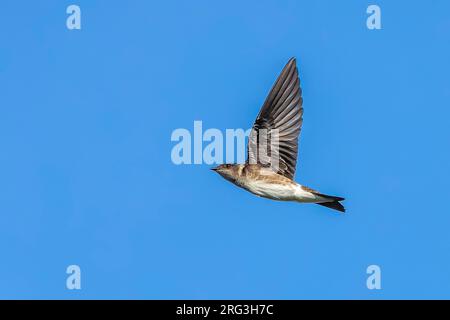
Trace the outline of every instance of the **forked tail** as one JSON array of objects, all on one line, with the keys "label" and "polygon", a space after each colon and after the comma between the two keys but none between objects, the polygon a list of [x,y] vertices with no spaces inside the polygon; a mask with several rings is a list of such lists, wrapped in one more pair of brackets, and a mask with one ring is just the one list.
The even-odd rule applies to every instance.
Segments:
[{"label": "forked tail", "polygon": [[317,195],[330,201],[318,203],[316,204],[323,206],[339,211],[344,213],[345,211],[345,207],[339,202],[345,200],[345,198],[333,196],[326,195],[318,193],[314,193]]}]

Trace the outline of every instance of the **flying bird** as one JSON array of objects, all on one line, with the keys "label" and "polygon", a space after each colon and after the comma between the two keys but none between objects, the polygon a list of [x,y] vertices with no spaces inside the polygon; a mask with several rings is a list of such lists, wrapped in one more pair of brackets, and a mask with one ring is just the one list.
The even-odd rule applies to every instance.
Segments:
[{"label": "flying bird", "polygon": [[345,207],[340,203],[345,198],[334,196],[326,195],[298,183],[294,181],[298,151],[298,140],[303,120],[302,93],[295,58],[291,58],[283,69],[273,86],[258,115],[250,133],[247,149],[247,158],[245,164],[222,164],[212,169],[221,175],[225,179],[242,188],[258,196],[275,200],[305,203],[315,203],[345,213]]}]

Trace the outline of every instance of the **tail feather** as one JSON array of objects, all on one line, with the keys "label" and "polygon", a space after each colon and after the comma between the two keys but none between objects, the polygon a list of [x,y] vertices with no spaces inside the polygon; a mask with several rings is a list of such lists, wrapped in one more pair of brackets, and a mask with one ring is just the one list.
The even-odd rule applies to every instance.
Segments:
[{"label": "tail feather", "polygon": [[326,195],[318,193],[314,193],[317,195],[326,199],[327,199],[331,200],[327,202],[316,203],[318,204],[344,213],[345,211],[345,207],[339,202],[345,200],[345,198],[333,196]]},{"label": "tail feather", "polygon": [[336,201],[331,201],[333,202],[328,202],[318,203],[316,204],[323,206],[339,211],[344,213],[345,212],[345,208],[340,202]]}]

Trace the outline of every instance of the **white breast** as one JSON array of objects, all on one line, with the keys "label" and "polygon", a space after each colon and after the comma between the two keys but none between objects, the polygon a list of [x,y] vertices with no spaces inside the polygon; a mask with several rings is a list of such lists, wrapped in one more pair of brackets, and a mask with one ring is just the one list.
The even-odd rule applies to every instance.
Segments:
[{"label": "white breast", "polygon": [[242,187],[255,194],[259,196],[277,200],[294,200],[296,191],[295,185],[286,185],[282,184],[268,183],[263,180],[254,180],[250,181],[245,181],[242,185]]},{"label": "white breast", "polygon": [[245,189],[256,195],[267,198],[276,200],[285,201],[312,202],[316,202],[319,198],[313,194],[302,189],[300,184],[285,184],[269,183],[263,180],[248,180],[246,181],[240,181],[239,185]]}]

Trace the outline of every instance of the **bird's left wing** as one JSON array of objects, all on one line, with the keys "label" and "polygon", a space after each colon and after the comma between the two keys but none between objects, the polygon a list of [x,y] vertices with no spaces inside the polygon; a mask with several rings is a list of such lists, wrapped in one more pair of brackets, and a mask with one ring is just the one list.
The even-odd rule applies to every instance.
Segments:
[{"label": "bird's left wing", "polygon": [[273,86],[260,111],[252,128],[249,138],[247,163],[269,166],[276,172],[288,178],[293,179],[295,173],[298,150],[298,137],[301,129],[303,110],[300,83],[295,58],[291,58],[284,68]]}]

